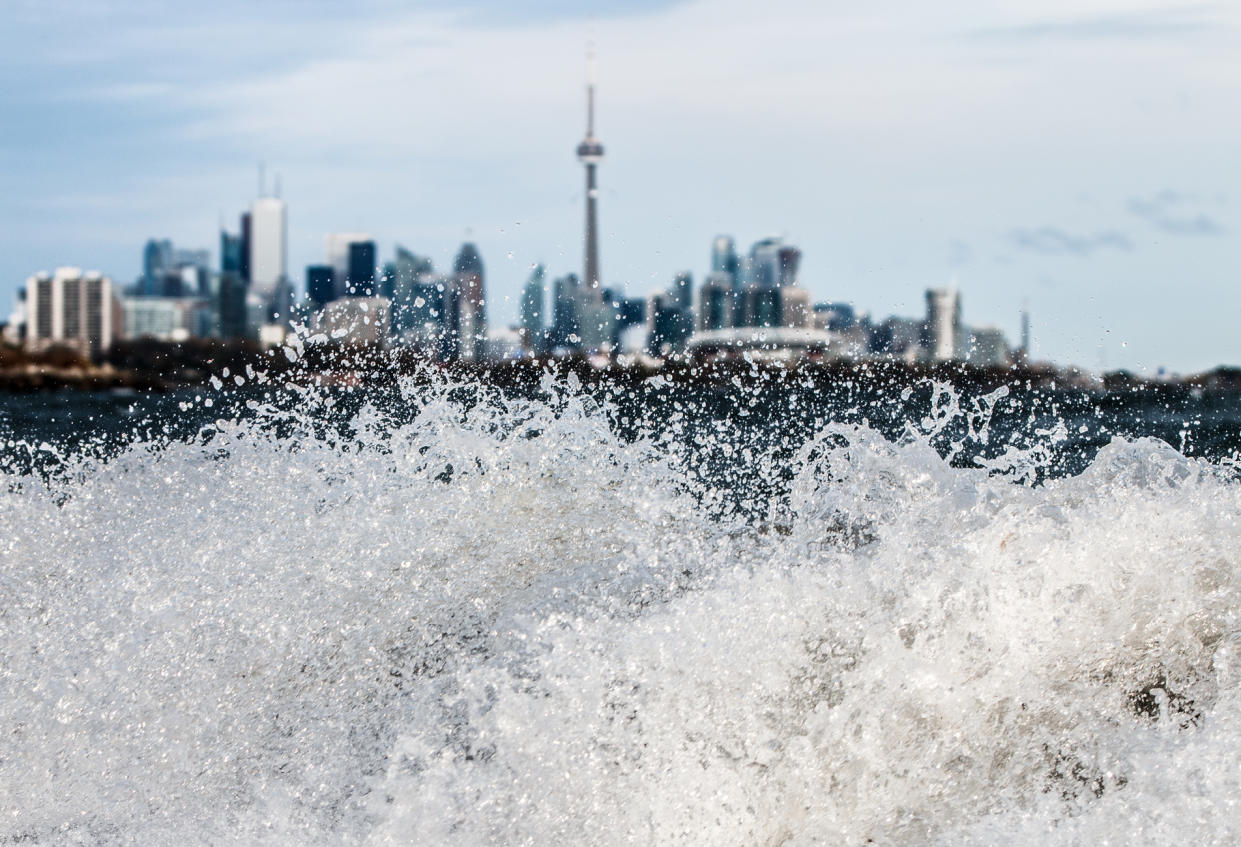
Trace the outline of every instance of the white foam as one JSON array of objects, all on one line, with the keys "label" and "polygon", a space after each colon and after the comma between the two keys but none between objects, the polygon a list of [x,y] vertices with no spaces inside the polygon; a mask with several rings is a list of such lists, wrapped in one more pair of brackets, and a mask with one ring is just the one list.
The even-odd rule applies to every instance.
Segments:
[{"label": "white foam", "polygon": [[362,411],[352,437],[314,438],[306,429],[278,439],[260,424],[220,424],[208,440],[134,450],[45,486],[10,477],[0,507],[0,837],[44,843],[845,843],[1074,843],[1182,837],[1197,844],[1235,841],[1241,657],[1241,491],[1232,469],[1185,458],[1160,441],[1113,442],[1081,476],[1023,486],[1031,452],[1014,452],[989,470],[953,468],[931,448],[939,423],[894,445],[866,428],[829,426],[799,454],[790,497],[761,528],[724,516],[692,474],[646,444],[618,441],[594,400],[553,394],[547,403],[487,400],[468,409],[440,390],[415,400],[423,405],[413,423],[393,429],[374,408]]}]

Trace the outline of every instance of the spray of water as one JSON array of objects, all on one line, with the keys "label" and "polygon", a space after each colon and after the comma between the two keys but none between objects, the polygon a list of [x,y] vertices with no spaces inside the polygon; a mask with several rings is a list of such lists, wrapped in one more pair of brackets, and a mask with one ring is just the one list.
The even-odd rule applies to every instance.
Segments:
[{"label": "spray of water", "polygon": [[[295,411],[260,405],[246,421],[220,420],[188,441],[139,442],[106,461],[67,457],[49,480],[7,472],[0,510],[0,843],[861,844],[1236,841],[1241,754],[1241,490],[1234,465],[1186,458],[1163,442],[1114,440],[1081,475],[1050,480],[1038,472],[1063,428],[1044,431],[1027,447],[997,445],[970,468],[952,460],[968,444],[991,438],[988,422],[1002,392],[968,404],[938,389],[929,415],[892,441],[863,424],[823,424],[807,443],[764,451],[696,430],[697,450],[668,449],[677,432],[618,437],[613,405],[547,381],[533,400],[445,384],[404,388],[401,416],[365,404],[342,428],[321,425],[331,394],[305,391]],[[786,476],[760,520],[727,481],[708,484],[692,463],[707,454]]]}]

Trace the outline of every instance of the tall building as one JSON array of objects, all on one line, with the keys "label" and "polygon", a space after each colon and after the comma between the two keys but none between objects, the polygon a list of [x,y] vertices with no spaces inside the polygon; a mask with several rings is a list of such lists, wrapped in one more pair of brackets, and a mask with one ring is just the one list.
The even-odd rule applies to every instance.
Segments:
[{"label": "tall building", "polygon": [[347,281],[350,274],[350,265],[351,245],[355,243],[372,242],[370,234],[355,232],[353,233],[331,233],[325,236],[325,252],[326,264],[334,267],[336,290],[335,297],[349,296],[348,285]]},{"label": "tall building", "polygon": [[281,199],[271,196],[263,196],[254,201],[250,215],[250,292],[265,302],[273,301],[276,297],[278,286],[287,280],[287,217],[285,205]]},{"label": "tall building", "polygon": [[252,235],[251,214],[247,212],[242,212],[240,219],[241,257],[240,278],[248,288],[251,280],[252,254]]},{"label": "tall building", "polygon": [[484,358],[487,333],[487,327],[483,264],[477,246],[471,242],[465,242],[455,258],[454,270],[459,296],[459,309],[456,327],[460,345],[459,352],[460,358],[473,361]]},{"label": "tall building", "polygon": [[732,273],[717,271],[709,275],[700,290],[699,297],[697,329],[701,331],[716,330],[733,326],[736,300]]},{"label": "tall building", "polygon": [[174,250],[172,242],[167,239],[151,239],[146,242],[143,253],[143,276],[139,290],[141,294],[148,296],[160,296],[164,290],[165,278],[174,270]]},{"label": "tall building", "polygon": [[597,288],[601,283],[599,260],[597,218],[597,198],[596,169],[604,155],[604,147],[594,134],[594,58],[593,51],[588,54],[587,106],[587,126],[585,139],[577,146],[577,158],[585,166],[586,188],[585,249],[583,283],[588,288]]},{"label": "tall building", "polygon": [[306,289],[309,300],[318,308],[335,299],[335,272],[333,267],[329,265],[313,265],[306,268]]},{"label": "tall building", "polygon": [[926,346],[927,354],[933,361],[948,361],[960,357],[958,348],[961,344],[960,298],[955,287],[945,289],[927,289],[926,294],[927,309],[926,328]]},{"label": "tall building", "polygon": [[351,242],[348,246],[348,267],[345,283],[345,289],[348,295],[365,297],[376,296],[376,246],[372,240]]},{"label": "tall building", "polygon": [[26,300],[27,327],[26,342],[28,348],[37,350],[57,345],[73,347],[83,354],[96,356],[107,350],[120,330],[118,310],[110,279],[97,272],[83,273],[80,268],[60,267],[52,275],[41,273],[27,279]]},{"label": "tall building", "polygon": [[520,307],[520,323],[523,347],[536,353],[541,351],[546,325],[546,292],[545,267],[537,263],[524,287]]},{"label": "tall building", "polygon": [[221,272],[241,273],[243,261],[242,253],[243,249],[243,240],[241,235],[234,235],[222,229],[220,235],[220,268]]},{"label": "tall building", "polygon": [[715,238],[712,247],[711,272],[728,274],[735,277],[738,269],[738,258],[736,253],[734,239],[730,236],[722,235]]}]

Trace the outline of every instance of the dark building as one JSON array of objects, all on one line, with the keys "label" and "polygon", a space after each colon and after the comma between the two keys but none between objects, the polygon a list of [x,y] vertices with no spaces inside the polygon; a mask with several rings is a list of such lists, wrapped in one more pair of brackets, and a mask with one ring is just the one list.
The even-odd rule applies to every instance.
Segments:
[{"label": "dark building", "polygon": [[335,269],[329,265],[313,265],[306,268],[306,284],[307,296],[316,307],[321,307],[335,298]]},{"label": "dark building", "polygon": [[243,261],[243,241],[241,235],[235,235],[222,230],[220,234],[220,268],[222,272],[230,272],[241,276]]},{"label": "dark building", "polygon": [[460,340],[459,356],[467,360],[476,360],[484,358],[487,333],[484,269],[481,256],[475,244],[466,241],[459,250],[454,265],[454,270],[459,303],[456,323],[446,324],[450,328],[455,327]]},{"label": "dark building", "polygon": [[240,278],[248,286],[251,279],[251,248],[252,244],[251,217],[249,212],[242,212],[240,222],[241,255]]},{"label": "dark building", "polygon": [[669,293],[674,304],[678,308],[688,311],[692,309],[693,301],[693,283],[692,274],[688,271],[682,271],[675,276],[669,288]]},{"label": "dark building", "polygon": [[550,347],[575,347],[580,341],[580,330],[577,307],[579,280],[576,274],[570,273],[555,280],[553,284],[552,324],[549,335]]},{"label": "dark building", "polygon": [[693,331],[693,318],[691,313],[682,309],[667,295],[658,295],[651,299],[651,331],[648,340],[648,350],[652,355],[663,356],[683,350]]},{"label": "dark building", "polygon": [[376,249],[373,240],[349,243],[348,272],[345,283],[345,290],[349,295],[369,297],[376,294],[375,278],[376,268]]},{"label": "dark building", "polygon": [[248,286],[238,273],[231,271],[221,272],[219,281],[218,300],[219,328],[221,337],[228,339],[244,338],[247,333],[246,295]]}]

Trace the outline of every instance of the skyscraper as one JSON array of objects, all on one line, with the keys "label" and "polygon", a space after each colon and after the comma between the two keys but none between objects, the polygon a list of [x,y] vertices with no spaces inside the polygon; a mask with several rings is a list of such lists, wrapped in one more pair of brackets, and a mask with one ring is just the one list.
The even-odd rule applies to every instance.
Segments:
[{"label": "skyscraper", "polygon": [[375,295],[376,248],[374,241],[366,240],[353,242],[348,245],[348,268],[345,288],[347,295],[369,297]]},{"label": "skyscraper", "polygon": [[329,265],[313,265],[306,268],[306,279],[307,295],[316,307],[321,307],[335,298],[335,270]]},{"label": "skyscraper", "polygon": [[348,281],[350,273],[350,256],[352,244],[372,241],[371,236],[365,233],[332,233],[325,236],[325,243],[326,263],[334,268],[335,284],[335,297],[349,296]]},{"label": "skyscraper", "polygon": [[734,240],[731,236],[721,235],[714,240],[712,247],[711,273],[725,273],[736,277],[738,265],[738,258],[736,253]]},{"label": "skyscraper", "polygon": [[603,144],[594,136],[594,56],[593,50],[588,53],[587,106],[587,127],[585,139],[577,146],[577,157],[584,164],[586,175],[586,200],[585,245],[583,284],[589,289],[597,289],[600,284],[597,223],[597,202],[596,167],[602,160],[604,153]]},{"label": "skyscraper", "polygon": [[520,324],[525,348],[536,353],[541,350],[545,327],[547,323],[545,315],[546,292],[545,269],[542,264],[537,264],[534,268],[523,290],[520,312]]},{"label": "skyscraper", "polygon": [[264,196],[254,201],[250,215],[250,291],[266,303],[274,300],[279,284],[287,279],[287,218],[285,204],[278,197]]},{"label": "skyscraper", "polygon": [[459,315],[457,327],[460,345],[459,356],[466,360],[477,360],[484,357],[487,332],[483,264],[477,246],[470,241],[462,245],[455,261],[454,269],[459,295]]},{"label": "skyscraper", "polygon": [[174,269],[174,249],[171,241],[167,239],[149,239],[146,244],[143,253],[143,277],[140,293],[147,296],[159,296],[164,294],[165,279]]},{"label": "skyscraper", "polygon": [[928,354],[933,361],[947,361],[958,357],[958,348],[960,344],[960,299],[956,287],[944,289],[930,289],[926,290],[927,313],[926,326]]}]

